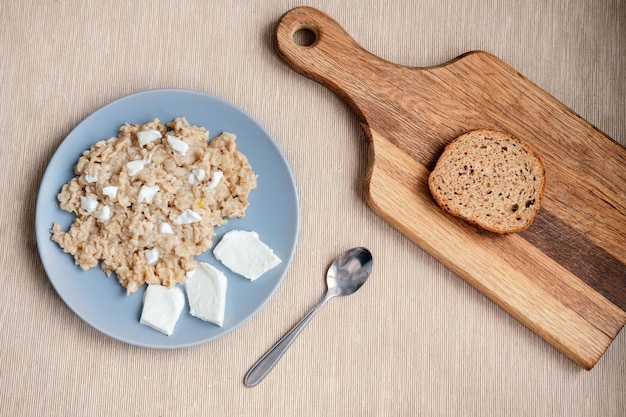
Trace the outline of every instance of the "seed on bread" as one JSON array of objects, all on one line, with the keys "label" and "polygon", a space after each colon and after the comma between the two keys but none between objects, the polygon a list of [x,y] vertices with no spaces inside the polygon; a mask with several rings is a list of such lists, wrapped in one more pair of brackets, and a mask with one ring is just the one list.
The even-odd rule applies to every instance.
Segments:
[{"label": "seed on bread", "polygon": [[540,207],[545,184],[545,173],[543,165],[537,154],[526,144],[509,134],[504,132],[483,129],[468,132],[460,136],[447,145],[430,175],[428,182],[431,193],[439,206],[446,211],[484,229],[500,234],[515,233],[526,229],[531,225]]}]

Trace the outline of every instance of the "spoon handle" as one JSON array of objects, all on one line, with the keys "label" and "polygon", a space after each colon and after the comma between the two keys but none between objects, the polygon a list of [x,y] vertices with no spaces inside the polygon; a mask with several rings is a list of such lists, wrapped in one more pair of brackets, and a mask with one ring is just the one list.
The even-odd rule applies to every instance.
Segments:
[{"label": "spoon handle", "polygon": [[265,377],[270,372],[292,343],[318,311],[332,295],[328,294],[313,308],[287,333],[254,364],[247,373],[244,378],[244,384],[249,387],[253,387],[262,381]]}]

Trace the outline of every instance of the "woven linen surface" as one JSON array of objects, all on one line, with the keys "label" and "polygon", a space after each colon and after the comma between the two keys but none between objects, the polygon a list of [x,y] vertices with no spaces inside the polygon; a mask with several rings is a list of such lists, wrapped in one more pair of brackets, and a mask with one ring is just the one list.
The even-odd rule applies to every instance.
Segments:
[{"label": "woven linen surface", "polygon": [[[271,28],[284,12],[303,3],[294,0],[138,1],[0,1],[0,86],[2,139],[0,237],[3,288],[0,292],[0,415],[5,416],[395,416],[626,416],[626,335],[620,334],[593,370],[585,372],[375,215],[364,203],[363,182],[367,167],[367,143],[355,115],[335,94],[289,69],[271,49]],[[291,165],[299,193],[301,220],[297,250],[285,280],[268,303],[247,323],[219,340],[188,349],[165,351],[137,348],[114,340],[89,327],[62,302],[45,275],[36,247],[33,222],[37,190],[48,161],[63,139],[81,120],[105,104],[130,93],[164,87],[193,89],[217,95],[243,108],[270,132]],[[333,1],[311,0],[306,3],[330,14],[366,49],[387,60],[410,66],[436,66],[470,50],[485,50],[496,55],[620,143],[626,145],[626,6],[622,0],[401,0],[353,0]],[[265,381],[251,390],[241,383],[246,370],[323,296],[325,270],[337,254],[352,246],[368,246],[375,255],[374,273],[365,286],[350,298],[334,299],[323,308]]]}]

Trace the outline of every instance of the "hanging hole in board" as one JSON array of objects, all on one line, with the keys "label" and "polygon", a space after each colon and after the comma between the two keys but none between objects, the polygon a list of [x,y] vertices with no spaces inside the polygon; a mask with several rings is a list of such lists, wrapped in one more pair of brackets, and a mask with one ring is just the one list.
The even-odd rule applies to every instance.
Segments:
[{"label": "hanging hole in board", "polygon": [[305,47],[312,46],[316,42],[318,37],[317,33],[313,29],[305,27],[297,28],[293,33],[293,40],[297,45]]}]

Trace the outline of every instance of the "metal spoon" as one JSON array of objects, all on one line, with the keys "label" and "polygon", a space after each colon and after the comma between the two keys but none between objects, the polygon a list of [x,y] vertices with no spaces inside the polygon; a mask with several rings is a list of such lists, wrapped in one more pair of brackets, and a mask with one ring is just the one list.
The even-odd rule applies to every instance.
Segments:
[{"label": "metal spoon", "polygon": [[342,254],[333,262],[328,271],[326,279],[328,289],[326,294],[320,302],[308,313],[264,355],[250,368],[244,379],[244,384],[249,387],[253,387],[262,381],[317,312],[330,298],[352,294],[360,288],[370,275],[372,268],[372,255],[366,248],[359,247],[350,249]]}]

